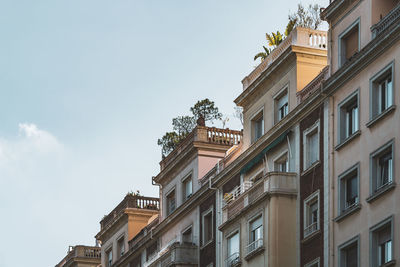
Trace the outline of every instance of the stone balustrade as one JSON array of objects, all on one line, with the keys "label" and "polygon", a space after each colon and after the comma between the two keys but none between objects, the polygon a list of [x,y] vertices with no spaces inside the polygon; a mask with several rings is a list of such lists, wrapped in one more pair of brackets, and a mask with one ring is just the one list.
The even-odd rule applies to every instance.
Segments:
[{"label": "stone balustrade", "polygon": [[132,194],[127,194],[123,200],[119,203],[117,207],[102,219],[100,223],[101,225],[101,229],[103,229],[108,225],[112,223],[113,221],[124,213],[125,209],[129,208],[146,209],[155,210],[159,210],[159,199],[157,198],[148,197],[140,196]]},{"label": "stone balustrade", "polygon": [[288,37],[283,40],[281,44],[277,47],[247,76],[242,80],[243,90],[246,90],[261,74],[263,72],[292,45],[315,48],[320,49],[327,50],[327,32],[305,28],[297,27],[290,33]]},{"label": "stone balustrade", "polygon": [[398,4],[395,8],[388,13],[383,19],[371,27],[372,37],[373,39],[390,26],[396,23],[398,24],[400,19],[400,4]]},{"label": "stone balustrade", "polygon": [[100,260],[101,256],[101,249],[100,247],[86,246],[78,245],[76,246],[70,247],[67,255],[60,263],[55,266],[57,267],[61,267],[63,266],[72,260],[79,258],[80,259],[91,259]]}]

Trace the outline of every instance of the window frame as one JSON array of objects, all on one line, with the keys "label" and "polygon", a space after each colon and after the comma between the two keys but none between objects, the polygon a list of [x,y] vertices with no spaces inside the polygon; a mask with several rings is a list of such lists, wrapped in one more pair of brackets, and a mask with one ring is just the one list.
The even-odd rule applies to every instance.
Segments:
[{"label": "window frame", "polygon": [[[338,176],[338,216],[346,214],[350,211],[357,207],[360,203],[360,161],[349,168]],[[354,178],[352,177],[356,177],[357,181],[357,196],[358,200],[352,205],[348,207],[344,206],[346,205],[346,193],[347,195],[346,181],[350,178]],[[354,172],[356,172],[356,175],[354,176]]]},{"label": "window frame", "polygon": [[[202,247],[208,246],[207,245],[212,242],[213,242],[214,238],[214,215],[213,206],[210,207],[210,208],[202,213],[202,226],[201,224],[202,230],[202,243],[201,241]],[[206,216],[210,214],[211,212],[211,237],[209,240],[205,241],[205,232],[204,227],[205,229],[204,219]]]},{"label": "window frame", "polygon": [[283,160],[282,159],[286,158],[286,166],[287,170],[284,172],[290,172],[289,170],[290,168],[289,153],[288,149],[286,149],[283,151],[277,156],[273,159],[274,169],[274,171],[281,172],[282,172],[279,168]]},{"label": "window frame", "polygon": [[239,242],[238,247],[239,245],[238,257],[238,261],[240,261],[241,255],[241,235],[240,228],[235,228],[235,229],[229,232],[225,237],[226,247],[226,251],[225,249],[226,254],[225,261],[234,254],[230,255],[228,255],[229,251],[229,239],[233,237],[233,236],[237,234],[238,236],[238,240]]},{"label": "window frame", "polygon": [[[314,124],[305,130],[303,132],[303,172],[309,169],[315,164],[317,164],[320,160],[320,122],[318,119]],[[317,145],[317,152],[318,150],[317,156],[317,160],[314,161],[309,163],[308,154],[308,136],[316,130],[317,132],[317,138],[318,136]]]},{"label": "window frame", "polygon": [[[190,173],[185,176],[181,181],[182,181],[182,201],[184,202],[188,200],[193,194],[194,189],[193,182],[193,176],[191,171]],[[191,183],[191,193],[188,197],[187,195],[186,188],[186,184],[188,181],[189,179]]]},{"label": "window frame", "polygon": [[[277,92],[273,98],[274,100],[274,120],[275,124],[277,123],[287,116],[289,112],[289,84],[287,84],[281,89],[280,89],[278,93]],[[278,105],[280,99],[281,99],[286,96],[287,97],[287,101],[286,103],[287,107],[287,111],[285,115],[281,119],[279,113],[280,109]]]},{"label": "window frame", "polygon": [[[384,67],[370,78],[369,83],[369,97],[370,101],[369,106],[369,122],[367,123],[367,127],[370,127],[378,120],[395,108],[395,98],[396,100],[395,93],[396,93],[395,86],[395,74],[394,76],[395,67],[394,61],[392,61]],[[376,95],[381,93],[376,93],[377,90],[379,90],[375,85],[384,78],[389,76],[389,72],[391,74],[392,86],[392,94],[391,105],[385,109],[380,112],[378,107],[376,101],[378,101]]]},{"label": "window frame", "polygon": [[375,249],[377,248],[377,244],[375,244],[376,234],[383,230],[386,227],[390,224],[391,233],[391,240],[392,244],[391,251],[392,258],[389,262],[393,261],[395,259],[394,255],[396,250],[394,248],[395,243],[394,240],[394,215],[392,215],[387,218],[371,227],[369,230],[370,241],[369,243],[370,259],[369,257],[370,263],[370,267],[378,267],[377,262],[377,252]]},{"label": "window frame", "polygon": [[349,248],[355,244],[357,245],[357,266],[360,267],[360,235],[358,235],[350,239],[338,246],[338,267],[347,267],[343,265],[342,264],[343,258],[343,253]]},{"label": "window frame", "polygon": [[[318,188],[318,190],[309,195],[303,202],[303,239],[304,239],[312,235],[320,230],[320,191]],[[308,225],[307,222],[309,208],[307,207],[311,206],[307,203],[311,203],[316,198],[317,200],[317,205],[318,209],[317,214],[317,219],[316,226],[317,224],[316,230],[306,234],[306,229],[313,224]]]},{"label": "window frame", "polygon": [[[177,201],[176,186],[172,186],[174,187],[172,188],[167,192],[165,196],[166,202],[166,216],[168,216],[172,214],[177,208]],[[170,210],[169,199],[169,197],[173,192],[175,196],[174,197],[175,206],[173,210]]]},{"label": "window frame", "polygon": [[193,226],[192,224],[188,226],[181,231],[182,240],[182,244],[184,242],[183,238],[184,234],[188,232],[190,229],[191,233],[191,242],[186,242],[188,243],[192,243],[193,245],[194,241],[193,230]]},{"label": "window frame", "polygon": [[349,33],[357,26],[358,26],[358,53],[361,49],[361,20],[359,16],[355,21],[348,26],[338,37],[338,68],[342,67],[347,61],[347,60],[343,62],[342,63],[343,59],[342,51],[343,47],[342,43],[344,38],[348,37]]},{"label": "window frame", "polygon": [[[118,258],[120,258],[126,253],[125,238],[125,234],[122,234],[117,240],[117,254]],[[124,247],[124,251],[121,255],[121,248],[120,246],[121,242],[120,244],[121,240]]]},{"label": "window frame", "polygon": [[[251,139],[251,143],[254,143],[264,135],[265,131],[265,123],[264,110],[264,106],[260,108],[250,117]],[[256,138],[255,123],[257,120],[258,122],[260,118],[258,117],[261,117],[261,134],[260,136]]]},{"label": "window frame", "polygon": [[[371,200],[385,192],[393,186],[395,185],[395,180],[394,182],[396,176],[395,172],[396,170],[395,165],[395,142],[393,138],[389,141],[381,146],[370,154],[370,159],[369,163],[370,167],[369,169],[370,175],[370,195],[368,200]],[[392,162],[392,180],[386,184],[381,186],[378,189],[377,182],[378,177],[377,174],[377,161],[384,155],[389,151],[387,150],[391,150]]]},{"label": "window frame", "polygon": [[[112,244],[105,250],[106,258],[106,267],[108,267],[112,266],[112,265],[114,261],[113,248]],[[111,262],[110,264],[109,255],[111,255]]]},{"label": "window frame", "polygon": [[320,259],[319,257],[305,264],[304,267],[311,267],[315,264],[317,264],[318,267],[320,267]]},{"label": "window frame", "polygon": [[[359,88],[353,92],[338,104],[337,111],[338,116],[337,123],[337,147],[345,143],[351,139],[360,132],[360,117],[361,119],[360,112],[360,90]],[[357,130],[353,131],[351,134],[345,133],[342,132],[344,131],[348,131],[347,126],[348,127],[347,123],[346,118],[343,118],[343,115],[347,114],[347,111],[344,111],[345,109],[347,110],[350,105],[351,107],[354,102],[354,99],[357,104],[358,111],[357,118],[358,121],[357,126]]]}]

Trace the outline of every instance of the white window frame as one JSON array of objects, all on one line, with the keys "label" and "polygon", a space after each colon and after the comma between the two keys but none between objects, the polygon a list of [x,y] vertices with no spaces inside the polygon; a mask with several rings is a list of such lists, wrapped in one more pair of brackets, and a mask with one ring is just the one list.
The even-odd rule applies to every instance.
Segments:
[{"label": "white window frame", "polygon": [[320,267],[320,259],[319,257],[315,259],[310,262],[308,262],[308,263],[303,266],[305,267],[313,267],[313,265],[317,264],[317,267]]},{"label": "white window frame", "polygon": [[[214,237],[214,217],[213,206],[210,207],[210,208],[202,213],[202,247],[206,246],[207,245],[213,241]],[[211,212],[211,236],[210,240],[205,241],[205,229],[204,231],[205,225],[204,221],[205,222],[204,218],[208,215],[210,214]]]},{"label": "white window frame", "polygon": [[241,252],[241,235],[240,230],[241,229],[237,228],[233,230],[227,235],[226,236],[225,240],[226,244],[226,248],[225,252],[226,252],[225,262],[234,254],[230,255],[228,255],[229,251],[229,239],[235,235],[237,234],[238,236],[239,245],[238,243],[239,248],[238,255],[238,259],[240,262]]},{"label": "white window frame", "polygon": [[[265,131],[265,126],[264,107],[262,107],[256,111],[251,117],[250,119],[251,137],[251,143],[253,143],[255,142],[263,136]],[[256,136],[255,127],[254,122],[255,124],[255,118],[259,117],[260,115],[261,117],[261,134],[257,139]]]},{"label": "white window frame", "polygon": [[[338,104],[338,110],[337,108],[338,116],[338,131],[337,129],[338,137],[338,145],[343,143],[357,133],[360,129],[360,104],[359,89],[358,89],[352,93],[342,101]],[[348,112],[347,111],[349,106],[353,106],[354,101],[355,103],[356,101],[357,109],[355,128],[352,133],[349,133],[348,123],[347,116]],[[354,118],[353,116],[353,120],[354,122]]]},{"label": "white window frame", "polygon": [[[303,212],[303,237],[305,238],[320,230],[320,191],[318,190],[309,195],[304,201]],[[309,203],[314,201],[315,197],[316,198],[317,206],[318,207],[317,216],[316,229],[307,233],[306,234],[306,230],[313,224],[308,225],[307,222],[309,207],[310,207]]]},{"label": "white window frame", "polygon": [[[360,203],[360,164],[358,161],[358,163],[354,165],[338,176],[338,184],[339,182],[338,191],[339,196],[338,199],[338,214],[340,215],[345,213],[349,210],[356,206]],[[354,204],[350,206],[346,206],[346,202],[347,186],[346,182],[349,178],[353,178],[351,177],[356,177],[357,183],[357,198]],[[353,174],[356,173],[356,175]]]},{"label": "white window frame", "polygon": [[[246,251],[247,255],[250,254],[255,251],[264,245],[264,217],[262,212],[256,214],[249,219],[247,223],[248,235],[248,243]],[[261,238],[257,239],[258,240],[251,240],[251,226],[253,222],[254,222],[259,219],[261,219]],[[248,247],[253,243],[258,241],[260,246],[260,247],[258,247],[249,252],[248,249]],[[261,243],[259,240],[261,239]]]},{"label": "white window frame", "polygon": [[284,158],[286,158],[286,168],[287,168],[286,172],[289,172],[290,166],[289,157],[289,153],[288,149],[286,149],[277,156],[273,159],[274,169],[274,171],[282,172],[281,171],[279,168]]},{"label": "white window frame", "polygon": [[[380,118],[384,115],[389,111],[393,109],[395,105],[395,95],[396,91],[395,88],[394,61],[393,61],[383,68],[370,79],[370,109],[369,107],[370,115],[370,122],[366,124],[369,126],[376,120]],[[381,98],[380,100],[381,95],[379,91],[378,85],[381,80],[391,75],[392,86],[391,93],[392,95],[391,100],[391,104],[383,110],[381,111],[380,104],[381,106]]]},{"label": "white window frame", "polygon": [[[303,133],[303,170],[307,170],[308,169],[318,162],[319,162],[320,158],[320,122],[318,119],[312,126],[306,129]],[[317,159],[313,162],[309,162],[308,140],[308,136],[314,132],[316,129],[317,133],[317,138],[318,136],[317,145]]]}]

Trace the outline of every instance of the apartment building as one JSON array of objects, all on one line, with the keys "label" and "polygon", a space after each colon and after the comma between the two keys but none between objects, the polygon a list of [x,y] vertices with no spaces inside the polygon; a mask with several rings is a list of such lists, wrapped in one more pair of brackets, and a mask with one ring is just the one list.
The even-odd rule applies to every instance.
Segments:
[{"label": "apartment building", "polygon": [[330,77],[323,85],[322,94],[327,95],[330,109],[329,124],[330,186],[332,191],[330,197],[330,216],[332,223],[330,230],[330,257],[329,266],[400,266],[400,241],[399,237],[400,227],[400,207],[398,203],[400,198],[399,179],[396,166],[399,166],[400,137],[399,128],[400,114],[396,107],[400,104],[398,79],[400,75],[399,65],[400,61],[400,1],[385,0],[341,1],[336,0],[331,2],[322,15],[329,23],[329,53]]},{"label": "apartment building", "polygon": [[101,248],[96,246],[88,246],[79,245],[75,246],[69,246],[67,254],[55,267],[96,267],[100,266],[101,260]]}]

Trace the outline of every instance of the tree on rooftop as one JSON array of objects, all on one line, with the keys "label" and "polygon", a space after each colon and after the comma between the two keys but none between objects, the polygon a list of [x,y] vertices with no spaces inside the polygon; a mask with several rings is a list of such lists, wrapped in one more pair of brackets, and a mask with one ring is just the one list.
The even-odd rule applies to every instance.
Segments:
[{"label": "tree on rooftop", "polygon": [[220,120],[222,117],[222,113],[219,112],[218,107],[216,107],[214,102],[209,100],[207,97],[206,99],[198,101],[194,106],[190,108],[190,109],[196,120],[202,117],[206,122],[209,121],[213,122],[215,120]]},{"label": "tree on rooftop", "polygon": [[194,117],[190,116],[180,116],[176,118],[175,117],[172,121],[173,129],[179,136],[185,136],[188,134],[195,128],[196,124]]}]

